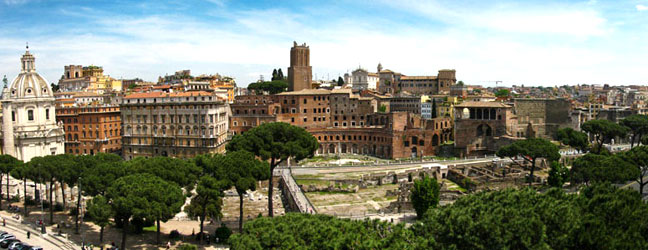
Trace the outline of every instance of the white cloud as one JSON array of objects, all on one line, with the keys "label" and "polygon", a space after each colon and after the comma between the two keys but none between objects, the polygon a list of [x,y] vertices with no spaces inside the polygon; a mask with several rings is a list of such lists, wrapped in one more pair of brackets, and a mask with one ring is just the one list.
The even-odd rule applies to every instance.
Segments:
[{"label": "white cloud", "polygon": [[602,35],[609,31],[606,25],[606,20],[597,11],[584,9],[579,6],[547,6],[548,4],[540,6],[529,6],[517,4],[488,4],[482,3],[483,6],[467,6],[459,2],[453,2],[441,4],[436,1],[406,0],[395,2],[385,0],[385,3],[404,10],[423,15],[430,19],[441,21],[451,25],[459,25],[466,28],[481,28],[495,31],[521,33],[554,34],[576,36],[595,36]]},{"label": "white cloud", "polygon": [[24,4],[29,1],[27,0],[3,0],[3,2],[7,5],[17,5]]},{"label": "white cloud", "polygon": [[642,5],[643,4],[638,4],[637,6],[636,4],[636,9],[639,11],[644,11],[648,10],[648,6]]},{"label": "white cloud", "polygon": [[[383,29],[374,28],[369,19],[332,19],[316,27],[307,23],[307,14],[288,13],[283,10],[272,10],[237,12],[225,17],[232,20],[227,25],[174,16],[152,16],[132,17],[95,15],[94,33],[77,32],[54,36],[20,37],[15,34],[0,36],[0,68],[10,77],[16,76],[25,40],[29,40],[32,51],[37,57],[37,69],[51,82],[56,82],[61,75],[65,64],[102,65],[106,73],[116,77],[141,77],[148,80],[156,80],[158,76],[184,69],[191,69],[194,74],[217,73],[234,76],[240,86],[245,86],[263,74],[268,78],[273,68],[282,67],[286,73],[292,41],[305,42],[311,47],[311,66],[319,78],[336,78],[359,65],[372,71],[380,61],[384,67],[409,75],[434,75],[441,68],[455,68],[459,79],[471,84],[483,84],[489,80],[503,80],[505,84],[543,84],[610,83],[615,84],[636,83],[637,79],[648,79],[648,73],[639,67],[648,53],[645,48],[623,52],[615,51],[616,44],[591,45],[587,40],[607,36],[606,21],[595,12],[584,10],[556,10],[544,18],[539,10],[505,14],[502,10],[490,10],[472,17],[464,13],[450,13],[449,16],[465,15],[465,20],[452,20],[453,24],[445,28],[416,27],[399,24]],[[479,29],[471,26],[476,22],[483,22]],[[545,34],[551,34],[554,39],[546,39]]]}]

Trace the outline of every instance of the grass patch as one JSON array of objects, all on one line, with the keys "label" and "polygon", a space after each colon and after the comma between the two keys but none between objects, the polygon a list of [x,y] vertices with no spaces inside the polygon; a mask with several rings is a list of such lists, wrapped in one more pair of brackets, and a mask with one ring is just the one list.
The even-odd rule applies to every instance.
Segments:
[{"label": "grass patch", "polygon": [[313,174],[305,174],[303,175],[295,175],[294,178],[297,179],[318,179],[324,176],[323,174],[311,175]]},{"label": "grass patch", "polygon": [[354,194],[350,192],[336,191],[316,191],[318,192],[313,192],[318,195],[322,195],[339,194]]},{"label": "grass patch", "polygon": [[447,179],[442,180],[445,182],[448,188],[448,190],[453,191],[460,191],[465,193],[469,192],[466,189],[451,181]]},{"label": "grass patch", "polygon": [[146,232],[157,232],[157,228],[156,225],[151,225],[153,226],[145,227],[144,226],[143,231]]}]

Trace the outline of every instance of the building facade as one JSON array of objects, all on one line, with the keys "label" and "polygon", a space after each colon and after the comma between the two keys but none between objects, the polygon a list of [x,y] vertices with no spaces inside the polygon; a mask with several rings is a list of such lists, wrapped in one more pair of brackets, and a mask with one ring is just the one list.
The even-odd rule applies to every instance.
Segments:
[{"label": "building facade", "polygon": [[25,162],[29,161],[32,157],[60,154],[64,153],[64,134],[61,124],[57,123],[55,116],[55,100],[51,89],[47,81],[36,72],[35,65],[35,57],[27,50],[21,60],[21,72],[13,81],[9,87],[5,86],[2,92],[2,120],[3,154],[7,154]]},{"label": "building facade", "polygon": [[88,66],[84,67],[80,65],[69,65],[64,67],[64,73],[58,84],[60,89],[64,91],[122,91],[122,81],[103,74],[103,68],[98,66]]},{"label": "building facade", "polygon": [[86,106],[58,107],[56,110],[56,118],[59,123],[63,124],[66,139],[65,146],[65,152],[69,154],[80,155],[93,155],[96,153],[113,153],[120,154],[121,150],[121,118],[119,106],[115,105],[88,105]]},{"label": "building facade", "polygon": [[224,153],[224,146],[228,139],[229,121],[229,107],[225,99],[218,98],[211,93],[202,91],[192,91],[194,92],[170,93],[160,92],[136,93],[125,96],[120,107],[123,131],[122,142],[123,140],[122,150],[124,159],[129,160],[136,157],[168,156],[173,157],[188,158],[207,153]]},{"label": "building facade", "polygon": [[351,75],[345,74],[345,84],[352,87],[353,90],[365,90],[369,89],[372,90],[376,90],[378,85],[379,77],[378,73],[373,73],[366,70],[366,69],[359,68],[354,70]]},{"label": "building facade", "polygon": [[267,122],[283,122],[304,128],[319,140],[320,146],[316,154],[360,154],[371,155],[384,158],[401,158],[418,157],[436,154],[439,146],[444,143],[451,140],[453,131],[450,118],[422,119],[419,115],[406,112],[377,112],[378,99],[370,97],[365,97],[355,94],[349,89],[337,89],[331,90],[315,89],[287,92],[274,95],[261,95],[237,96],[235,102],[232,106],[232,115],[230,121],[231,131],[235,134],[240,134],[254,127]]}]

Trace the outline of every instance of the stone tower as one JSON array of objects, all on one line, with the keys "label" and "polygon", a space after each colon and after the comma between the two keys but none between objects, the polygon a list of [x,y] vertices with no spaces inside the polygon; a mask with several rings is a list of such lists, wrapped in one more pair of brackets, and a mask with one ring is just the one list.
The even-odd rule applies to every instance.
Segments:
[{"label": "stone tower", "polygon": [[306,44],[298,45],[295,41],[290,53],[290,66],[288,70],[289,91],[298,91],[304,89],[311,89],[312,73],[312,68],[310,65],[310,53],[309,48]]}]

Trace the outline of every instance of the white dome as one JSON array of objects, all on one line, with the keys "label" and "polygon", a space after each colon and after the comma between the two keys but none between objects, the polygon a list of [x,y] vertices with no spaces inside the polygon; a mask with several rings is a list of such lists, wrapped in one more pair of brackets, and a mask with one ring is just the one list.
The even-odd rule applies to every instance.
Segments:
[{"label": "white dome", "polygon": [[13,81],[9,87],[10,98],[30,98],[49,97],[53,97],[52,92],[46,80],[36,72],[34,64],[35,60],[34,56],[29,53],[29,51],[26,51],[21,60],[22,64],[22,68],[21,72]]}]

